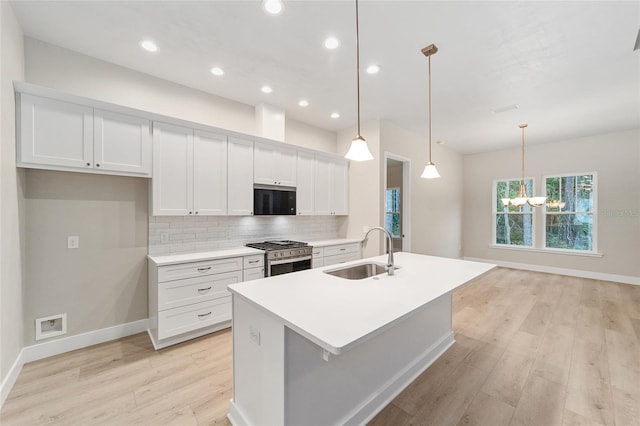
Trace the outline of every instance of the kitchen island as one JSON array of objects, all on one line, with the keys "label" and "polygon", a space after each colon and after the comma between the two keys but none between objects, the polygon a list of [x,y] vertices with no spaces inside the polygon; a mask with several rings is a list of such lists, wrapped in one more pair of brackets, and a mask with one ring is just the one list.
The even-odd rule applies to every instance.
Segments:
[{"label": "kitchen island", "polygon": [[324,272],[367,261],[386,263],[387,257],[383,256],[228,286],[233,296],[233,398],[230,403],[228,418],[233,425],[310,425],[363,424],[367,422],[454,343],[452,324],[452,291],[492,269],[496,265],[398,252],[396,259],[397,270],[393,276],[385,274],[359,280],[350,280],[330,275]]}]

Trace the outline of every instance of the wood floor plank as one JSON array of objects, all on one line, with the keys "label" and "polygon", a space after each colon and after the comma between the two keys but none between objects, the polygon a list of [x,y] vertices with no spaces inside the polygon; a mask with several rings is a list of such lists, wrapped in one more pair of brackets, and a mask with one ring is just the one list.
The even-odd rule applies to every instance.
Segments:
[{"label": "wood floor plank", "polygon": [[516,408],[510,426],[520,426],[561,425],[564,411],[565,393],[565,386],[551,382],[545,379],[532,374],[527,381],[520,400]]},{"label": "wood floor plank", "polygon": [[535,355],[525,355],[514,351],[506,350],[502,357],[482,388],[483,392],[515,407],[520,399],[524,387],[535,359]]},{"label": "wood floor plank", "polygon": [[[606,339],[607,355],[611,377],[611,385],[619,389],[627,391],[640,396],[640,346],[635,339],[630,339],[625,335],[616,331],[610,330],[605,330]],[[637,404],[640,405],[640,399]]]},{"label": "wood floor plank", "polygon": [[496,426],[505,426],[509,425],[515,409],[510,405],[480,391],[476,396],[456,426],[485,426],[489,425]]},{"label": "wood floor plank", "polygon": [[402,426],[409,425],[413,417],[397,406],[392,403],[385,407],[369,424],[369,426],[376,426],[387,425]]},{"label": "wood floor plank", "polygon": [[[563,421],[562,426],[605,426],[600,423],[593,421],[593,420],[580,415],[570,410],[565,408],[563,416]],[[631,426],[629,425],[619,425],[622,426]]]},{"label": "wood floor plank", "polygon": [[566,408],[592,421],[606,426],[614,424],[612,397],[608,361],[607,357],[606,344],[598,344],[576,338],[574,348],[566,398]]},{"label": "wood floor plank", "polygon": [[569,336],[567,332],[558,332],[551,327],[544,335],[534,363],[532,373],[537,376],[561,385],[565,385],[568,383],[574,339],[573,336]]}]

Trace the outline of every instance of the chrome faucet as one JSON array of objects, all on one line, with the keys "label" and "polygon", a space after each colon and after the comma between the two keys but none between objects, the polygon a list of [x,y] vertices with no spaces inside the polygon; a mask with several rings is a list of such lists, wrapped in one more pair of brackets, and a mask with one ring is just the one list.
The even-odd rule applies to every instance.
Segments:
[{"label": "chrome faucet", "polygon": [[361,245],[364,246],[368,239],[369,233],[374,230],[380,230],[386,235],[388,244],[388,250],[387,271],[389,276],[393,276],[395,267],[394,265],[393,248],[392,237],[390,233],[384,228],[378,226],[370,228],[365,235],[364,239],[361,241]]}]

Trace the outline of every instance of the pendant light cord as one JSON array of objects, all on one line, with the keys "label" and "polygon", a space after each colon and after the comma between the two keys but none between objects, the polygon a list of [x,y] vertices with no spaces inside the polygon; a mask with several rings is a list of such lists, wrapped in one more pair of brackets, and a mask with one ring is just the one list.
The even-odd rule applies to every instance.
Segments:
[{"label": "pendant light cord", "polygon": [[358,4],[358,0],[355,1],[356,9],[356,40],[357,62],[357,136],[360,137],[360,130],[361,132],[360,125],[360,66],[359,43],[359,21]]},{"label": "pendant light cord", "polygon": [[432,147],[431,140],[432,127],[431,122],[432,122],[431,117],[431,56],[428,56],[428,112],[429,134],[429,164],[432,160],[432,155],[431,151]]}]

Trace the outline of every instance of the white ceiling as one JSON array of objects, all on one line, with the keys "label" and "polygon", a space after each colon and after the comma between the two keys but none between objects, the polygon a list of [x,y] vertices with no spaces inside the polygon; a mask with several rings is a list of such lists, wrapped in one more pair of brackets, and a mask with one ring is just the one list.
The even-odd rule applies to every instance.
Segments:
[{"label": "white ceiling", "polygon": [[[527,143],[543,143],[640,127],[640,51],[632,51],[640,26],[640,2],[478,1],[360,1],[360,34],[362,67],[374,62],[382,66],[379,75],[361,74],[362,120],[385,119],[414,132],[427,135],[427,59],[419,50],[434,42],[440,51],[432,57],[433,137],[463,154],[517,146],[520,142],[519,122],[528,122]],[[288,117],[333,131],[356,125],[355,5],[353,1],[287,1],[280,16],[265,15],[259,1],[12,1],[13,8],[23,28],[25,35],[181,84],[252,105],[265,102],[285,108]],[[155,54],[142,51],[137,43],[146,36],[155,40],[161,49]],[[338,36],[343,45],[331,52],[321,45],[328,35]],[[213,66],[223,67],[226,75],[214,78],[208,71]],[[259,91],[263,84],[272,85],[273,93],[267,95]],[[515,104],[520,108],[500,113],[492,111]],[[303,97],[311,104],[305,109],[296,104]],[[335,110],[342,115],[336,121],[328,116]]]}]

